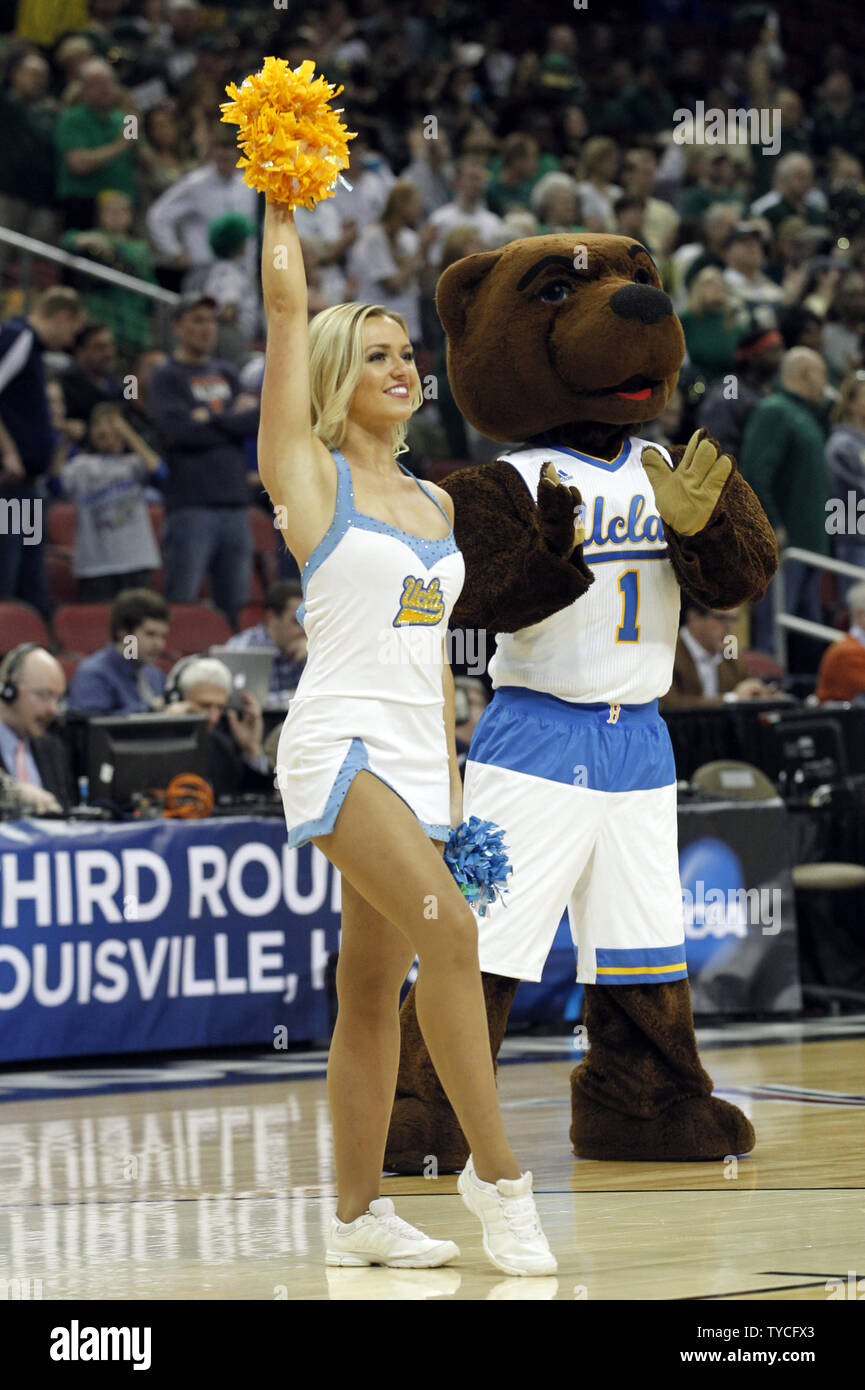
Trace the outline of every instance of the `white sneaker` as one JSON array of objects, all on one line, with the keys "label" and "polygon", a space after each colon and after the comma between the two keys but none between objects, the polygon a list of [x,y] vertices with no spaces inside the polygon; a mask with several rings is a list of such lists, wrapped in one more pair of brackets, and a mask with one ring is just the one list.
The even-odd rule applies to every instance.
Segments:
[{"label": "white sneaker", "polygon": [[500,1179],[494,1184],[479,1180],[470,1154],[465,1168],[458,1177],[458,1189],[466,1206],[482,1221],[484,1251],[495,1266],[508,1274],[526,1276],[554,1274],[558,1267],[541,1227],[532,1194],[532,1174],[528,1171],[518,1179]]},{"label": "white sneaker", "polygon": [[429,1268],[443,1265],[460,1256],[459,1248],[451,1241],[434,1240],[396,1215],[390,1198],[378,1198],[371,1202],[368,1210],[350,1223],[342,1223],[335,1216],[331,1222],[326,1257],[327,1266],[361,1266],[378,1265],[397,1268]]}]

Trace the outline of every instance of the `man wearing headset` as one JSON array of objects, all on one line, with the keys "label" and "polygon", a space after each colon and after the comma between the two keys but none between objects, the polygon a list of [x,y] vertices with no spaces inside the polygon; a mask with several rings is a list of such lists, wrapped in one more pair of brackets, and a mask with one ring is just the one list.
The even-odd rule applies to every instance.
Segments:
[{"label": "man wearing headset", "polygon": [[32,814],[61,813],[69,810],[76,798],[72,774],[65,748],[59,739],[46,732],[56,717],[65,693],[66,682],[62,668],[50,653],[36,643],[25,643],[9,652],[0,665],[0,768],[8,775],[3,780],[12,782],[25,811]]}]

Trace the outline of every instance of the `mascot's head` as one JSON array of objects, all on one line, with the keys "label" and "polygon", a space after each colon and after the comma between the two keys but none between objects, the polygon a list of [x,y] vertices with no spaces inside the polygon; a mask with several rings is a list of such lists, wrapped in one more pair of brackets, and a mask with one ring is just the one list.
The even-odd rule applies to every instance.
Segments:
[{"label": "mascot's head", "polygon": [[637,241],[625,236],[580,233],[527,237],[488,252],[470,255],[448,267],[438,281],[436,303],[447,337],[447,371],[454,398],[463,415],[483,434],[495,440],[524,440],[571,422],[590,421],[623,427],[657,417],[673,392],[684,354],[684,333],[649,252]]}]

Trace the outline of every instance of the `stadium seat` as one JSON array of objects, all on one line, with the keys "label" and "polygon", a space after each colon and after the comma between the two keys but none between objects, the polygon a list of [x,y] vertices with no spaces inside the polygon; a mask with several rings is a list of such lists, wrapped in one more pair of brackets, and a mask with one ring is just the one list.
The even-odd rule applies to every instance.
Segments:
[{"label": "stadium seat", "polygon": [[226,618],[217,609],[201,604],[173,604],[171,608],[171,622],[166,647],[166,656],[172,656],[175,661],[184,656],[206,651],[211,645],[222,645],[232,637],[232,629]]},{"label": "stadium seat", "polygon": [[249,628],[254,627],[263,621],[266,610],[263,604],[259,603],[249,603],[240,611],[238,623],[238,630],[243,631]]},{"label": "stadium seat", "polygon": [[55,502],[48,508],[47,521],[48,538],[52,545],[70,549],[74,547],[76,531],[76,507],[74,503],[68,502]]},{"label": "stadium seat", "polygon": [[68,686],[79,663],[81,657],[64,654],[57,654],[57,659],[63,670],[66,680]]},{"label": "stadium seat", "polygon": [[55,549],[47,551],[45,558],[46,574],[50,593],[53,600],[58,603],[66,603],[75,602],[77,598],[77,580],[73,570],[69,553],[65,550]]},{"label": "stadium seat", "polygon": [[24,642],[35,642],[50,649],[51,641],[49,630],[38,611],[26,603],[12,600],[0,602],[0,656]]},{"label": "stadium seat", "polygon": [[164,569],[161,567],[151,572],[150,582],[148,586],[151,591],[161,595],[164,593]]},{"label": "stadium seat", "polygon": [[755,649],[746,652],[743,658],[747,674],[767,682],[772,681],[780,681],[784,676],[784,670],[773,656]]},{"label": "stadium seat", "polygon": [[91,654],[105,645],[109,639],[109,618],[111,605],[107,603],[79,604],[61,604],[53,616],[54,631],[61,652],[80,656]]},{"label": "stadium seat", "polygon": [[262,578],[258,571],[254,569],[251,576],[250,587],[248,597],[249,604],[263,604],[265,591]]}]

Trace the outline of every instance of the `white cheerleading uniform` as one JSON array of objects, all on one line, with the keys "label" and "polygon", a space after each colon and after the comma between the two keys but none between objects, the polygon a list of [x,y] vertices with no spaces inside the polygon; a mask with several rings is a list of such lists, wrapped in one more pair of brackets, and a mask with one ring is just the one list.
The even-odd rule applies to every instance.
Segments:
[{"label": "white cheerleading uniform", "polygon": [[586,508],[585,560],[595,575],[591,588],[567,608],[515,634],[500,634],[490,669],[496,694],[475,729],[466,764],[464,810],[502,826],[513,870],[505,897],[478,920],[481,970],[527,980],[539,980],[562,914],[567,907],[577,958],[577,980],[586,984],[644,984],[687,978],[681,893],[678,871],[675,768],[670,738],[656,702],[671,686],[681,592],[671,565],[650,481],[641,463],[644,441],[631,438],[611,463],[559,446],[515,450],[499,456],[518,471],[535,499],[542,465],[551,459],[562,483],[578,486]]},{"label": "white cheerleading uniform", "polygon": [[[444,711],[442,647],[450,614],[464,581],[464,562],[451,530],[441,539],[426,540],[356,511],[350,467],[340,450],[333,450],[338,479],[334,516],[328,531],[306,562],[301,577],[304,598],[297,614],[308,636],[308,659],[282,730],[277,751],[276,778],[282,797],[290,845],[297,846],[332,830],[351,781],[361,768],[371,771],[404,799],[430,837],[446,840],[450,830],[450,782]],[[448,520],[438,500],[419,482],[420,487]]]}]

